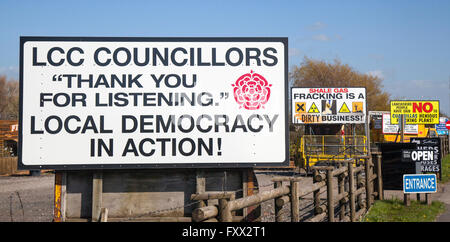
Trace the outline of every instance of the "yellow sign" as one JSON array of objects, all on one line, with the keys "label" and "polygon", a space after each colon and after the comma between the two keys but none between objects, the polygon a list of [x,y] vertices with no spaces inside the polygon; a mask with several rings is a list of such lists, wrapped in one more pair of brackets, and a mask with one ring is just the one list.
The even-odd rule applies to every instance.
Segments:
[{"label": "yellow sign", "polygon": [[345,102],[344,102],[339,111],[339,113],[350,113],[350,111],[348,107]]},{"label": "yellow sign", "polygon": [[313,102],[309,109],[308,113],[320,113],[319,109],[317,107],[314,102]]},{"label": "yellow sign", "polygon": [[305,113],[306,111],[306,102],[296,102],[295,108],[295,112],[298,113]]},{"label": "yellow sign", "polygon": [[439,101],[390,101],[391,117],[391,124],[398,124],[399,122],[400,115],[404,115],[406,125],[407,124],[439,124]]},{"label": "yellow sign", "polygon": [[352,112],[355,113],[363,112],[363,102],[352,102]]}]

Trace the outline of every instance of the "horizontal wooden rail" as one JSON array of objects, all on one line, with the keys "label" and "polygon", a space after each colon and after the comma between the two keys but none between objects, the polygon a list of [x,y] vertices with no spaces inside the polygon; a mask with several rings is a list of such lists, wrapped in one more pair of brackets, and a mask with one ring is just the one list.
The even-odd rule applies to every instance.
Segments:
[{"label": "horizontal wooden rail", "polygon": [[281,197],[290,193],[290,186],[284,186],[268,191],[263,192],[250,196],[231,201],[227,201],[226,199],[219,199],[219,204],[220,212],[219,216],[221,222],[232,222],[233,220],[232,211],[238,210],[247,207],[256,205],[271,199],[274,199],[278,197]]},{"label": "horizontal wooden rail", "polygon": [[196,208],[192,213],[192,220],[195,220],[193,221],[198,222],[212,218],[215,218],[218,214],[218,208],[215,206],[205,206],[207,207]]},{"label": "horizontal wooden rail", "polygon": [[275,177],[271,179],[272,182],[276,182],[289,181],[300,181],[304,179],[304,177]]},{"label": "horizontal wooden rail", "polygon": [[[233,222],[242,222],[244,218],[243,216],[233,216],[232,221]],[[220,221],[216,218],[212,218],[208,219],[201,222],[218,222]]]},{"label": "horizontal wooden rail", "polygon": [[349,193],[348,192],[345,192],[341,193],[336,196],[336,200],[339,201],[347,197]]},{"label": "horizontal wooden rail", "polygon": [[362,187],[358,189],[354,192],[355,197],[356,196],[365,192],[366,188],[365,190],[365,187]]},{"label": "horizontal wooden rail", "polygon": [[358,173],[364,170],[366,168],[364,166],[361,166],[354,168],[353,172],[356,173]]},{"label": "horizontal wooden rail", "polygon": [[326,205],[321,205],[319,206],[314,208],[314,210],[317,215],[320,214],[325,213],[327,209]]},{"label": "horizontal wooden rail", "polygon": [[275,204],[276,202],[276,206],[281,207],[285,206],[284,205],[289,203],[290,201],[290,197],[286,195],[281,197],[277,199],[276,198]]},{"label": "horizontal wooden rail", "polygon": [[212,193],[211,192],[207,193],[202,193],[192,194],[191,196],[191,200],[201,200],[220,199],[225,198],[227,199],[231,199],[236,196],[235,195],[234,193],[220,192],[216,192]]},{"label": "horizontal wooden rail", "polygon": [[308,222],[319,222],[323,220],[323,219],[327,217],[327,213],[325,212],[320,214],[319,214],[305,221]]},{"label": "horizontal wooden rail", "polygon": [[332,174],[331,172],[332,176],[337,176],[343,173],[344,173],[349,169],[345,166],[338,169],[334,170],[333,170]]},{"label": "horizontal wooden rail", "polygon": [[231,201],[228,202],[228,209],[231,211],[239,210],[240,209],[258,204],[266,201],[272,199],[289,194],[290,192],[290,187],[288,186],[282,186],[282,187],[268,191],[262,192],[261,193],[246,197]]},{"label": "horizontal wooden rail", "polygon": [[313,183],[313,184],[309,189],[301,190],[299,193],[299,197],[302,197],[311,193],[317,190],[320,190],[321,188],[326,186],[326,182],[324,181],[320,181],[322,182]]},{"label": "horizontal wooden rail", "polygon": [[318,173],[320,174],[316,174],[313,179],[314,179],[315,182],[318,182],[325,181],[326,177],[326,175],[322,173]]}]

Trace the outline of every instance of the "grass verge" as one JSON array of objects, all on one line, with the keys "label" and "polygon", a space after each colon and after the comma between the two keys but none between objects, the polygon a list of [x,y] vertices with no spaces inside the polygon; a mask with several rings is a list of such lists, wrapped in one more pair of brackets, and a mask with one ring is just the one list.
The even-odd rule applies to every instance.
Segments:
[{"label": "grass verge", "polygon": [[445,206],[443,202],[437,201],[433,201],[431,205],[427,205],[416,201],[411,201],[411,206],[406,207],[403,203],[403,200],[395,199],[391,200],[376,201],[373,206],[370,210],[368,214],[364,217],[362,221],[367,222],[431,222],[435,221],[437,216],[445,211]]},{"label": "grass verge", "polygon": [[[411,206],[407,207],[403,204],[403,200],[397,199],[389,200],[375,201],[374,205],[362,220],[365,222],[432,222],[436,220],[437,216],[445,211],[445,204],[439,201],[433,201],[431,206],[412,200],[411,202]],[[450,181],[450,155],[446,155],[442,160],[442,177],[440,183],[441,185]]]},{"label": "grass verge", "polygon": [[445,183],[450,181],[450,154],[444,157],[441,162],[442,173],[442,177],[440,183]]}]

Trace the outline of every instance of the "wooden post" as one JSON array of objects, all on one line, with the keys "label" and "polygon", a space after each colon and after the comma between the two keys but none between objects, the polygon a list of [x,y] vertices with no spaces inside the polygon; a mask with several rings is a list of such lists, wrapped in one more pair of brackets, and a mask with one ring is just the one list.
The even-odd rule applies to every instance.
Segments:
[{"label": "wooden post", "polygon": [[365,177],[366,195],[366,208],[369,209],[371,205],[372,201],[372,187],[371,185],[372,183],[370,179],[371,175],[370,168],[370,157],[369,159],[365,159]]},{"label": "wooden post", "polygon": [[[232,193],[228,201],[232,201],[236,199],[235,194],[236,193]],[[232,211],[232,215],[233,219],[236,218],[236,211]]]},{"label": "wooden post", "polygon": [[330,222],[334,222],[334,208],[333,189],[333,181],[332,170],[327,170],[327,193],[328,211],[328,221]]},{"label": "wooden post", "polygon": [[[253,169],[249,168],[251,169],[246,169],[247,175],[247,196],[250,196],[256,193],[255,188],[256,190],[253,174]],[[247,212],[245,215],[245,220],[249,222],[255,221],[255,220],[259,219],[257,216],[256,212],[257,206],[251,206],[246,208]]]},{"label": "wooden post", "polygon": [[348,164],[348,173],[349,191],[350,210],[350,218],[351,222],[352,222],[356,221],[355,216],[355,197],[354,193],[355,189],[355,184],[353,168],[353,165],[350,161]]},{"label": "wooden post", "polygon": [[309,156],[306,156],[306,172],[309,173],[310,171],[310,167]]},{"label": "wooden post", "polygon": [[103,208],[102,207],[101,212],[100,222],[107,222],[108,218],[108,210],[107,208]]},{"label": "wooden post", "polygon": [[426,193],[425,196],[426,200],[426,204],[429,205],[433,204],[432,203],[432,200],[431,193]]},{"label": "wooden post", "polygon": [[[204,193],[206,189],[206,179],[204,175],[204,171],[202,170],[196,170],[196,192],[197,194]],[[204,200],[200,200],[197,206],[199,208],[207,206]]]},{"label": "wooden post", "polygon": [[[364,183],[361,172],[360,172],[358,173],[357,174],[357,178],[356,182],[357,186],[357,190],[358,190],[363,187],[364,187]],[[362,193],[359,193],[357,196],[357,197],[356,201],[358,205],[363,204],[362,199]],[[361,205],[360,208],[362,207]]]},{"label": "wooden post", "polygon": [[290,181],[290,185],[291,185],[290,189],[291,195],[290,199],[291,201],[291,221],[294,222],[299,222],[299,197],[298,195],[299,181]]},{"label": "wooden post", "polygon": [[[247,197],[248,195],[248,172],[245,168],[243,171],[242,169],[242,197]],[[244,216],[244,221],[247,221],[248,210],[247,208],[243,208],[242,212],[243,218]]]},{"label": "wooden post", "polygon": [[53,221],[56,222],[64,222],[65,220],[66,197],[66,184],[67,174],[66,172],[56,171],[55,174],[54,198],[54,216]]},{"label": "wooden post", "polygon": [[381,154],[377,154],[377,173],[378,191],[378,198],[379,200],[383,200],[384,198],[384,193],[382,177],[382,169],[381,165],[382,161],[382,157]]},{"label": "wooden post", "polygon": [[405,206],[410,206],[411,204],[410,198],[410,194],[409,193],[405,193],[404,196],[404,202]]},{"label": "wooden post", "polygon": [[[338,194],[340,195],[344,193],[345,192],[344,190],[345,186],[344,181],[345,178],[344,173],[338,176]],[[340,221],[343,221],[345,217],[345,204],[347,204],[343,201],[345,200],[344,198],[339,200],[340,211],[339,216]]]},{"label": "wooden post", "polygon": [[[318,210],[320,206],[320,189],[317,190],[313,192],[314,206],[314,214],[316,215],[318,214]],[[318,177],[319,172],[318,170],[314,170],[314,178],[313,182],[315,183],[319,181],[316,180],[316,177]]]},{"label": "wooden post", "polygon": [[[276,202],[277,197],[275,200],[275,221],[278,222],[282,222],[281,215],[281,211],[283,207],[284,206],[278,206]],[[274,187],[275,189],[281,187],[282,185],[282,181],[278,181],[274,183]]]},{"label": "wooden post", "polygon": [[219,212],[220,222],[232,222],[232,214],[230,210],[228,208],[228,203],[227,199],[223,198],[221,199],[219,199]]},{"label": "wooden post", "polygon": [[101,171],[97,172],[97,171],[93,173],[93,179],[92,200],[92,216],[91,221],[93,222],[97,222],[100,220],[102,204],[102,198],[103,178],[102,173]]}]

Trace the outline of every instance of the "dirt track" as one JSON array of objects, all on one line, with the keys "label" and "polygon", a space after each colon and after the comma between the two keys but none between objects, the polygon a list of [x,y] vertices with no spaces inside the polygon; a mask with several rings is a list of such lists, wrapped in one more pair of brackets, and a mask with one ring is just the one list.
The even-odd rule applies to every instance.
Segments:
[{"label": "dirt track", "polygon": [[0,176],[0,222],[51,222],[53,215],[53,193],[54,175],[50,173],[44,173],[40,176],[29,176],[25,175],[21,176]]}]

